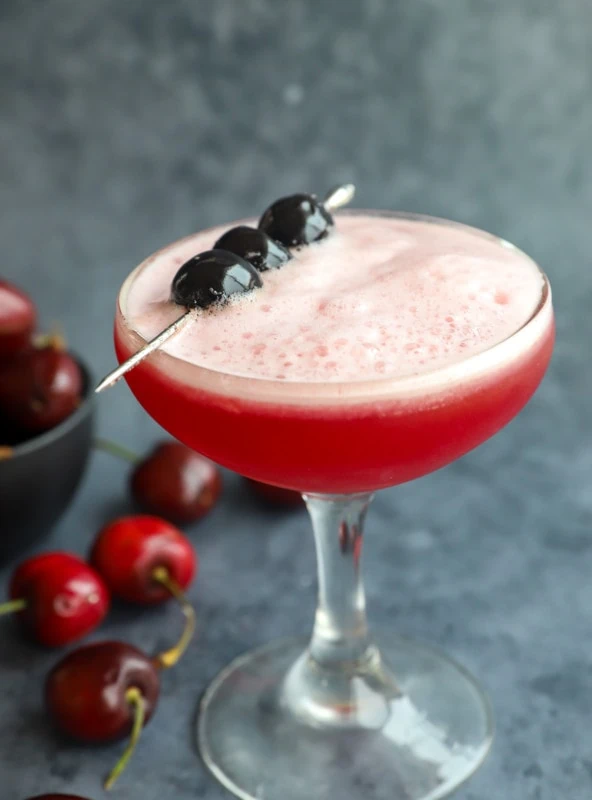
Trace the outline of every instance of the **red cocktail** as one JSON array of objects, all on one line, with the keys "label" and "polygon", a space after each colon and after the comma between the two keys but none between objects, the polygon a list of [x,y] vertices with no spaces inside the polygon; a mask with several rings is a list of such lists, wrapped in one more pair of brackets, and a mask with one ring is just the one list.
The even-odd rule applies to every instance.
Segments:
[{"label": "red cocktail", "polygon": [[[166,346],[128,374],[129,386],[149,414],[173,435],[221,464],[247,476],[304,492],[313,523],[319,560],[319,603],[312,640],[302,656],[300,642],[277,643],[239,659],[221,675],[205,696],[200,723],[200,747],[207,764],[224,784],[241,797],[328,798],[352,786],[364,786],[365,798],[382,798],[388,784],[410,800],[444,797],[479,765],[488,750],[492,731],[487,703],[472,679],[445,656],[390,636],[378,649],[368,637],[359,568],[363,519],[373,491],[419,477],[447,464],[494,435],[522,409],[541,381],[551,356],[555,332],[548,281],[527,256],[496,237],[453,223],[410,216],[359,212],[337,216],[335,232],[322,241],[298,250],[283,268],[264,275],[263,288],[226,306],[200,313]],[[177,242],[146,261],[125,281],[117,309],[115,340],[119,360],[127,358],[180,313],[169,300],[171,280],[180,264],[196,253],[211,248],[222,229],[214,229]]]}]

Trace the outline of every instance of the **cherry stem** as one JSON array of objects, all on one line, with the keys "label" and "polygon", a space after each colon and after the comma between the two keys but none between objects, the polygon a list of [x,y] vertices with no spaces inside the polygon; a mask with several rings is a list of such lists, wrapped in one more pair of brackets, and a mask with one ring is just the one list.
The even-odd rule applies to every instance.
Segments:
[{"label": "cherry stem", "polygon": [[132,709],[134,715],[132,728],[129,741],[122,755],[108,776],[103,786],[107,791],[111,789],[128,764],[134,752],[139,740],[145,720],[145,712],[144,699],[140,690],[136,687],[132,686],[125,692],[125,699]]},{"label": "cherry stem", "polygon": [[24,610],[27,606],[27,601],[23,598],[20,598],[5,602],[4,604],[0,604],[0,616],[18,612]]},{"label": "cherry stem", "polygon": [[94,445],[95,449],[102,451],[133,464],[137,464],[140,460],[140,458],[136,453],[121,445],[112,441],[98,437],[94,439]]},{"label": "cherry stem", "polygon": [[64,352],[67,348],[67,343],[63,331],[62,325],[59,323],[53,323],[48,333],[42,333],[36,334],[33,338],[33,343],[36,349],[41,349],[49,347],[59,352]]},{"label": "cherry stem", "polygon": [[163,566],[155,568],[152,574],[153,579],[163,585],[179,604],[185,617],[185,624],[183,632],[176,645],[154,657],[154,662],[159,669],[166,669],[175,666],[183,655],[192,640],[196,626],[195,611],[179,585],[171,576],[168,570]]}]

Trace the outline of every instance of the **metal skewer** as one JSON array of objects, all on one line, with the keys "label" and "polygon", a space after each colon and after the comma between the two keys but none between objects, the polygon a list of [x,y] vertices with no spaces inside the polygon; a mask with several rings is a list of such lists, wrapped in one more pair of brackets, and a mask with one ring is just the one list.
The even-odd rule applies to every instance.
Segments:
[{"label": "metal skewer", "polygon": [[113,370],[96,386],[95,393],[99,393],[105,389],[112,386],[117,382],[130,370],[138,364],[146,357],[156,350],[171,337],[179,331],[189,321],[192,309],[189,309],[142,348]]},{"label": "metal skewer", "polygon": [[[184,313],[138,351],[103,378],[95,389],[95,393],[99,393],[115,384],[129,371],[136,366],[184,327],[191,317],[192,309],[188,309]],[[335,187],[327,193],[323,202],[326,210],[333,211],[351,202],[355,193],[355,186],[351,184],[343,184]]]},{"label": "metal skewer", "polygon": [[338,185],[329,191],[325,197],[323,204],[327,210],[332,211],[350,203],[355,194],[355,185],[350,183],[348,184]]}]

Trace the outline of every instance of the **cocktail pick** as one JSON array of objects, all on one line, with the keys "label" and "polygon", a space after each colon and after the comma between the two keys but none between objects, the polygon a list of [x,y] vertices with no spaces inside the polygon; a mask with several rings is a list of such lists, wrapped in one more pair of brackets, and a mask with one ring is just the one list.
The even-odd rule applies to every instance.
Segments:
[{"label": "cocktail pick", "polygon": [[178,318],[168,326],[142,348],[113,370],[96,386],[95,392],[99,393],[105,389],[112,386],[121,379],[124,375],[157,349],[184,326],[189,320],[191,316],[192,310],[188,309]]},{"label": "cocktail pick", "polygon": [[[129,371],[136,366],[149,355],[160,347],[170,338],[183,328],[191,318],[193,309],[187,309],[184,313],[138,351],[104,377],[96,387],[94,392],[98,393],[112,386],[117,382]],[[333,211],[351,202],[355,193],[355,186],[351,184],[343,184],[335,187],[328,192],[323,201],[324,207],[329,211]]]},{"label": "cocktail pick", "polygon": [[355,185],[350,183],[347,184],[337,185],[330,190],[326,195],[323,201],[324,207],[329,211],[333,211],[350,203],[355,194]]}]

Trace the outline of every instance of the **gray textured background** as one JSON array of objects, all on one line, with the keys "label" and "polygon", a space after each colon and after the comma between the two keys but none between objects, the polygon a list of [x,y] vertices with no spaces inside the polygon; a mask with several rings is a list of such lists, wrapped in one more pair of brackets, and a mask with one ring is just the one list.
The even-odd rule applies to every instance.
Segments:
[{"label": "gray textured background", "polygon": [[[494,751],[478,775],[457,795],[464,800],[589,800],[592,789],[592,755],[588,733],[592,705],[592,573],[590,400],[592,379],[587,353],[591,337],[592,93],[592,7],[588,0],[423,0],[307,1],[251,0],[124,0],[3,0],[0,6],[0,272],[32,292],[41,305],[45,323],[61,319],[72,342],[100,375],[113,365],[111,328],[114,296],[126,272],[157,246],[200,227],[249,214],[288,191],[318,190],[344,178],[358,183],[359,205],[425,211],[480,225],[513,240],[539,260],[552,278],[558,315],[558,345],[549,376],[527,410],[499,436],[456,464],[422,480],[381,494],[370,517],[366,564],[371,615],[375,622],[441,645],[476,672],[491,693],[499,726]],[[234,655],[279,633],[307,630],[314,599],[313,553],[305,516],[262,513],[229,477],[224,502],[192,533],[202,559],[202,573],[192,595],[199,607],[203,632],[180,668],[165,677],[163,703],[117,793],[129,800],[225,796],[197,761],[190,736],[195,701],[208,680]],[[51,790],[102,796],[98,781],[121,750],[116,746],[87,751],[54,738],[40,705],[42,676],[56,657],[25,643],[6,621],[0,629],[0,764],[3,800]],[[125,468],[97,453],[79,494],[47,544],[85,550],[98,526],[125,507]],[[100,432],[139,449],[161,434],[122,386],[100,398]],[[177,612],[170,608],[143,614],[121,611],[103,631],[151,648],[161,643]]]}]

